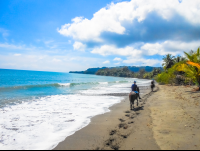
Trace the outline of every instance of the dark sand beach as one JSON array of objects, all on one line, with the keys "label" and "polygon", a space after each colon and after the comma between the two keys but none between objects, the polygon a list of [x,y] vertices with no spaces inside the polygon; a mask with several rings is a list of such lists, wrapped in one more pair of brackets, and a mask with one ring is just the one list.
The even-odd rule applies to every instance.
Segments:
[{"label": "dark sand beach", "polygon": [[176,149],[200,149],[200,111],[199,105],[200,97],[199,92],[192,92],[193,87],[175,86],[157,86],[155,92],[150,92],[150,90],[142,90],[143,95],[142,96],[143,99],[139,101],[139,106],[132,110],[130,110],[128,96],[120,103],[115,105],[110,108],[111,112],[93,117],[90,124],[84,128],[78,131],[73,135],[66,138],[63,142],[59,143],[54,150],[68,150],[87,149],[91,150],[95,149],[122,150],[142,150],[146,149],[151,150]]}]

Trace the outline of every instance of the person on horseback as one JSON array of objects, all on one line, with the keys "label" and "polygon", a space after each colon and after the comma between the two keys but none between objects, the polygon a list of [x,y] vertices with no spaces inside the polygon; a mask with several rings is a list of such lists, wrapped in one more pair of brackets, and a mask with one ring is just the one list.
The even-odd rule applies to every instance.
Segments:
[{"label": "person on horseback", "polygon": [[155,87],[155,82],[153,78],[151,82],[151,86],[152,92],[154,87]]},{"label": "person on horseback", "polygon": [[132,91],[129,95],[129,99],[131,96],[132,92],[135,92],[138,96],[140,100],[141,98],[139,93],[140,93],[139,87],[136,85],[136,81],[134,81],[134,83],[131,88],[132,90]]}]

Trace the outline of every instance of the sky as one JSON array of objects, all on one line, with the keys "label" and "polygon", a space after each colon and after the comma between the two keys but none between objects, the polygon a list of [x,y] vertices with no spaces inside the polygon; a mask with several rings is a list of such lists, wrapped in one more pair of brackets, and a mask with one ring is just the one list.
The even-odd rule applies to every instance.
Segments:
[{"label": "sky", "polygon": [[184,51],[196,50],[200,45],[200,0],[132,0],[127,1],[123,0],[61,0],[57,1],[53,0],[0,0],[0,68],[11,69],[64,72],[73,71],[80,71],[95,67],[136,66],[148,66],[161,67],[163,56],[170,53],[175,56],[179,55],[183,56]]}]

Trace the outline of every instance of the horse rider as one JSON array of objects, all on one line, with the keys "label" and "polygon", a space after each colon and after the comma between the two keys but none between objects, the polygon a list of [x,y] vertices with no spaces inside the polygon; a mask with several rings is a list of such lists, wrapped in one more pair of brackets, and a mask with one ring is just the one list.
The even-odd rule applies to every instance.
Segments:
[{"label": "horse rider", "polygon": [[155,82],[154,79],[152,79],[151,84],[155,86]]},{"label": "horse rider", "polygon": [[155,82],[153,78],[151,82],[151,85],[152,93],[155,86]]},{"label": "horse rider", "polygon": [[131,97],[132,92],[135,92],[138,96],[140,100],[141,98],[139,92],[140,94],[139,89],[140,88],[136,85],[136,81],[134,81],[134,83],[131,88],[132,88],[132,91],[129,95],[129,100]]}]

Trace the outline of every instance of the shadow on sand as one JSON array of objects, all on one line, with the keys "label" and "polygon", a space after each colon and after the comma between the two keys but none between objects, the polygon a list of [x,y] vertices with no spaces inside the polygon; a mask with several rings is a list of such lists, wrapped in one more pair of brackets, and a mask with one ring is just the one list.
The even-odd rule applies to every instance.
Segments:
[{"label": "shadow on sand", "polygon": [[137,106],[139,107],[135,107],[131,110],[133,111],[137,111],[144,110],[144,106]]}]

